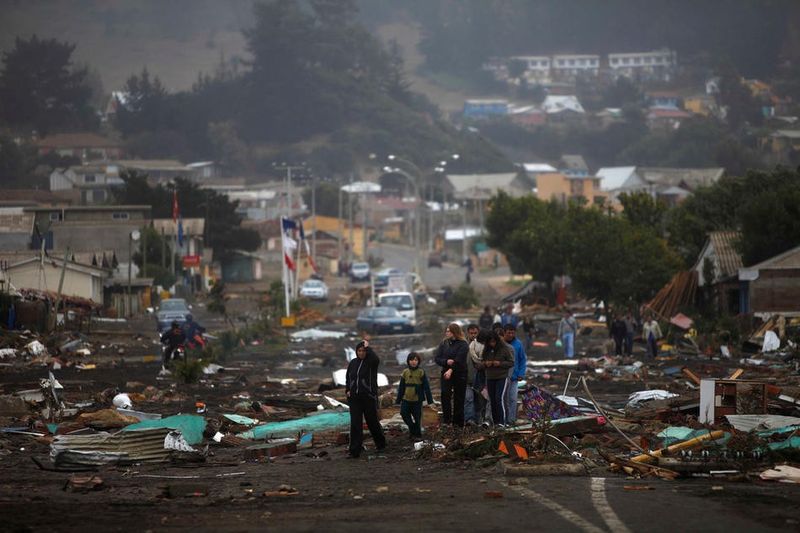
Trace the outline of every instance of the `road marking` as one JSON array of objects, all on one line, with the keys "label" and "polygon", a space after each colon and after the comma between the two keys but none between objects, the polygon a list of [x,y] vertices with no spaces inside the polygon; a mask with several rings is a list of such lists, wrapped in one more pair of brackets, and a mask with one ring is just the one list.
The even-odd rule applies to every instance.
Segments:
[{"label": "road marking", "polygon": [[590,486],[592,503],[612,533],[630,533],[630,531],[620,519],[608,503],[605,484],[605,478],[592,477]]},{"label": "road marking", "polygon": [[506,481],[498,480],[500,484],[515,491],[524,496],[546,507],[577,527],[588,533],[604,533],[602,529],[590,523],[572,511],[564,507],[558,503],[531,489],[520,486],[510,486]]}]

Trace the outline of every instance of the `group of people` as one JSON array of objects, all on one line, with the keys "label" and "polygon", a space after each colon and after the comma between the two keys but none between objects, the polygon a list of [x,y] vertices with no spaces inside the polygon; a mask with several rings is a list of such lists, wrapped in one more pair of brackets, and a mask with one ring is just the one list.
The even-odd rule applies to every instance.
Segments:
[{"label": "group of people", "polygon": [[[468,324],[466,334],[458,323],[450,323],[445,330],[443,339],[436,350],[434,360],[441,369],[441,390],[442,424],[457,427],[494,424],[501,427],[515,424],[517,418],[518,386],[525,375],[527,359],[523,345],[516,337],[516,325],[497,322],[487,329],[481,329],[478,324]],[[350,410],[350,441],[348,457],[359,458],[363,445],[362,419],[365,421],[378,451],[386,447],[386,439],[378,420],[378,399],[377,374],[380,360],[366,340],[356,345],[356,356],[348,365],[346,376],[346,393]],[[412,438],[421,438],[423,401],[433,404],[430,382],[422,366],[422,356],[416,352],[410,352],[397,390],[396,403],[400,404],[400,412]]]}]

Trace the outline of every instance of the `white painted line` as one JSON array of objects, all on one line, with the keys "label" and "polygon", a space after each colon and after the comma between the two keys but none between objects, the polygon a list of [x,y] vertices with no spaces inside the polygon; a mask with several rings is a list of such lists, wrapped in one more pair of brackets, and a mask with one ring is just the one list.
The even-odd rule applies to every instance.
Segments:
[{"label": "white painted line", "polygon": [[611,507],[608,502],[605,485],[605,478],[592,477],[590,486],[592,503],[612,533],[630,533],[630,531],[620,519]]},{"label": "white painted line", "polygon": [[557,514],[562,518],[588,533],[605,533],[602,529],[585,520],[580,516],[556,502],[531,489],[516,485],[511,487],[506,481],[498,480],[500,484],[515,491],[524,496],[546,507]]}]

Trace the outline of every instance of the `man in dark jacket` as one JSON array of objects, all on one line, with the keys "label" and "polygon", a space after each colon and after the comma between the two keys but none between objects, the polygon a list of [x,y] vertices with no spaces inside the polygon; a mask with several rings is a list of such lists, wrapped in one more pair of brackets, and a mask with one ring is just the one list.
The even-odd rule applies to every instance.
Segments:
[{"label": "man in dark jacket", "polygon": [[358,458],[362,450],[363,438],[363,424],[362,419],[366,420],[368,428],[378,451],[384,449],[386,445],[386,440],[378,419],[378,399],[377,372],[380,360],[373,350],[368,345],[368,341],[361,341],[356,347],[356,356],[348,365],[346,376],[346,393],[348,400],[350,416],[350,441],[348,458]]},{"label": "man in dark jacket", "polygon": [[180,346],[186,345],[186,337],[181,325],[176,321],[172,321],[170,329],[161,335],[160,341],[164,346],[162,350],[162,370],[165,370],[171,359],[174,351]]},{"label": "man in dark jacket", "polygon": [[615,355],[620,356],[623,354],[623,345],[626,339],[627,329],[625,322],[619,314],[616,314],[611,324],[609,333],[611,338],[613,338],[615,345]]},{"label": "man in dark jacket", "polygon": [[445,331],[445,338],[439,346],[435,356],[435,363],[442,367],[441,382],[441,396],[443,424],[452,424],[457,427],[464,427],[464,408],[468,375],[467,363],[468,351],[468,346],[460,325],[452,322]]}]

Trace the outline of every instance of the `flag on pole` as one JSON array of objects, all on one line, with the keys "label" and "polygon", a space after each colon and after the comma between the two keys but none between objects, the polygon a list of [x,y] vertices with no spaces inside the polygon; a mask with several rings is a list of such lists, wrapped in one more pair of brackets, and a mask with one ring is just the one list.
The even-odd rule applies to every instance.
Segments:
[{"label": "flag on pole", "polygon": [[291,234],[292,231],[297,229],[297,225],[295,221],[286,218],[282,218],[282,236],[284,260],[287,267],[292,271],[296,271],[296,266],[292,258],[292,253],[297,247],[297,243],[294,239]]},{"label": "flag on pole", "polygon": [[177,236],[178,246],[183,247],[184,233],[182,221],[182,217],[180,211],[176,189],[175,191],[174,189],[173,194],[172,215],[173,221],[176,225],[176,232]]},{"label": "flag on pole", "polygon": [[303,226],[302,221],[299,221],[299,232],[301,241],[303,242],[305,251],[307,255],[308,262],[311,267],[315,273],[318,272],[317,268],[313,260],[308,240],[305,238],[305,234]]}]

